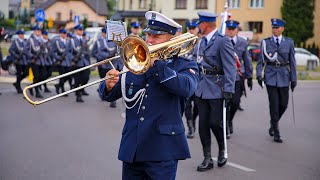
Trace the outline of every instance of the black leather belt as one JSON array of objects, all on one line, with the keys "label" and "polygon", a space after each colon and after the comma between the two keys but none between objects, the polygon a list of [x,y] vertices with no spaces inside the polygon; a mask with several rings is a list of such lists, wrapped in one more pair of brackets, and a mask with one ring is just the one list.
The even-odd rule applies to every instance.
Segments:
[{"label": "black leather belt", "polygon": [[285,63],[277,62],[272,62],[268,61],[266,64],[271,66],[280,67],[288,66],[290,64],[286,62]]},{"label": "black leather belt", "polygon": [[204,68],[202,68],[202,73],[205,75],[224,75],[224,72],[221,70],[208,70]]}]

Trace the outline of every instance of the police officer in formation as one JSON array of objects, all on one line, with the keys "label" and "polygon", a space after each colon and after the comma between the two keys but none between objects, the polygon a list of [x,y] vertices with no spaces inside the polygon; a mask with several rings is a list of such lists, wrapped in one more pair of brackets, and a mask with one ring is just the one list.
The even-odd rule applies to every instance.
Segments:
[{"label": "police officer in formation", "polygon": [[[149,179],[175,180],[179,160],[190,158],[190,154],[186,137],[184,133],[184,127],[181,114],[184,108],[184,101],[193,94],[197,87],[198,83],[198,68],[196,62],[186,58],[173,56],[165,61],[156,57],[151,59],[151,66],[146,73],[139,75],[129,72],[118,77],[119,72],[113,69],[107,72],[107,76],[115,76],[115,77],[102,82],[99,88],[99,94],[102,100],[113,101],[123,97],[126,105],[126,121],[123,128],[122,137],[118,158],[123,161],[122,172],[122,180],[133,179],[140,180]],[[175,35],[177,28],[181,28],[181,25],[161,14],[153,11],[148,11],[145,16],[148,21],[148,26],[144,31],[146,35],[146,43],[153,45],[169,41]]]},{"label": "police officer in formation", "polygon": [[[197,106],[195,102],[195,95],[192,95],[191,97],[187,99],[186,103],[185,114],[187,122],[188,129],[187,138],[191,139],[194,137],[194,133],[196,128],[196,119],[198,115],[198,110]],[[188,32],[197,36],[199,31],[198,26],[196,21],[193,21],[191,20],[186,22],[188,23],[186,24]],[[187,54],[186,53],[186,57],[195,61],[196,61],[197,57],[197,51],[198,49],[196,45],[195,48]]]},{"label": "police officer in formation", "polygon": [[[235,85],[235,92],[230,102],[230,107],[228,108],[227,121],[228,122],[227,129],[227,136],[228,140],[233,132],[233,120],[236,113],[239,108],[240,102],[240,98],[242,94],[243,90],[245,90],[245,86],[244,83],[246,78],[247,80],[247,84],[251,91],[252,89],[252,63],[250,59],[249,53],[247,49],[247,41],[243,38],[237,36],[238,30],[239,22],[234,20],[229,20],[225,22],[226,24],[226,34],[230,39],[234,49],[235,55],[235,60],[237,63],[237,73]],[[241,62],[243,62],[243,68],[240,67],[242,66]],[[244,72],[241,70],[244,69]]]},{"label": "police officer in formation", "polygon": [[[67,48],[68,44],[67,39],[67,33],[66,29],[60,29],[59,31],[60,35],[59,37],[54,39],[52,43],[52,49],[51,54],[54,60],[54,61],[58,68],[59,74],[61,75],[71,71],[71,59],[72,58],[68,57]],[[59,83],[57,84],[55,84],[56,93],[59,94],[61,90],[61,92],[65,92],[65,90],[64,85],[66,81],[71,79],[71,76],[66,76],[68,77],[61,78],[59,79]],[[69,95],[64,95],[67,96]]]},{"label": "police officer in formation", "polygon": [[[41,29],[39,25],[35,25],[32,29],[34,31],[30,38],[27,41],[27,43],[25,47],[26,49],[26,54],[28,61],[29,64],[32,70],[34,78],[33,79],[33,84],[40,82],[42,78],[42,67],[44,64],[43,47],[43,42],[41,36]],[[35,97],[39,98],[43,98],[43,97],[40,92],[39,86],[35,87],[35,93],[36,93]],[[31,95],[34,95],[33,89],[29,89],[31,90],[29,91]]]},{"label": "police officer in formation", "polygon": [[234,50],[231,42],[229,38],[220,34],[219,33],[216,27],[216,19],[217,15],[207,12],[198,12],[199,17],[198,26],[199,30],[203,35],[200,46],[199,54],[202,58],[201,67],[202,71],[198,87],[195,93],[196,96],[196,100],[199,112],[199,132],[203,151],[204,159],[197,169],[199,171],[205,171],[213,168],[214,166],[211,153],[211,131],[212,131],[217,141],[219,150],[217,163],[220,168],[226,164],[227,160],[225,149],[226,142],[224,141],[223,118],[223,108],[224,100],[227,107],[230,102],[234,93],[235,82],[236,78],[236,62],[234,58]]},{"label": "police officer in formation", "polygon": [[[104,60],[115,56],[117,51],[117,45],[113,42],[108,40],[106,32],[106,28],[102,28],[101,33],[101,35],[95,43],[91,52],[93,57],[96,58],[97,62],[103,61]],[[115,67],[118,71],[122,70],[122,63],[121,59],[116,59],[102,65],[98,66],[98,69],[100,78],[104,78],[107,72]],[[110,107],[115,108],[116,106],[116,101],[112,101],[110,104]]]},{"label": "police officer in formation", "polygon": [[141,32],[141,24],[138,22],[131,22],[130,25],[131,28],[130,29],[131,33],[128,35],[132,35],[137,36],[139,37]]},{"label": "police officer in formation", "polygon": [[22,94],[21,81],[28,76],[28,63],[27,59],[25,55],[25,49],[24,32],[23,30],[19,30],[15,33],[19,36],[18,37],[15,41],[13,41],[9,49],[9,52],[13,59],[16,66],[16,82],[14,83],[13,84],[16,89],[17,93]]},{"label": "police officer in formation", "polygon": [[[87,44],[87,41],[82,37],[83,33],[83,27],[80,23],[79,25],[74,26],[75,34],[72,38],[71,37],[70,44],[68,47],[68,55],[72,60],[72,65],[77,69],[87,66],[90,64],[90,58]],[[74,87],[76,88],[87,83],[89,79],[90,73],[90,69],[86,69],[86,70],[79,72],[74,75],[75,81]],[[77,91],[76,92],[76,102],[82,103],[85,101],[82,99],[82,95],[89,95],[83,90],[79,90]]]},{"label": "police officer in formation", "polygon": [[[42,52],[44,60],[43,67],[42,65],[42,70],[41,81],[43,81],[51,77],[52,73],[52,69],[53,61],[50,53],[51,51],[51,42],[48,36],[48,32],[47,30],[43,30],[42,32],[42,36],[43,46]],[[47,86],[46,82],[44,85],[44,91],[45,93],[49,93],[51,92]]]},{"label": "police officer in formation", "polygon": [[[258,60],[256,69],[257,73],[257,79],[259,84],[263,89],[263,80],[266,85],[268,94],[269,102],[270,115],[271,119],[270,122],[269,135],[274,137],[274,142],[279,143],[283,142],[280,135],[279,122],[282,116],[286,110],[288,105],[289,95],[289,85],[293,93],[297,83],[295,54],[294,47],[294,43],[292,39],[284,36],[282,34],[284,30],[285,21],[281,19],[271,18],[272,32],[273,36],[262,40],[261,45],[261,55]],[[264,69],[264,79],[262,76],[262,72]]]}]

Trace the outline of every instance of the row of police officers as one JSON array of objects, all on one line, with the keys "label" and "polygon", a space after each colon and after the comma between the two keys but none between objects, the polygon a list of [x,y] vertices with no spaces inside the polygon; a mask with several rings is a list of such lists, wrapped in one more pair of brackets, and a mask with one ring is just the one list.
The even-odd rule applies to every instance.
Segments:
[{"label": "row of police officers", "polygon": [[[106,38],[106,29],[102,27],[101,36],[95,43],[92,50],[89,51],[87,39],[85,36],[83,25],[79,24],[74,27],[74,35],[69,34],[66,29],[59,29],[59,36],[49,40],[47,31],[42,31],[40,27],[36,25],[32,28],[33,33],[27,41],[24,40],[24,31],[20,30],[15,33],[19,36],[11,45],[9,52],[16,65],[17,72],[16,76],[17,76],[16,82],[13,84],[17,91],[17,93],[22,93],[21,81],[29,75],[29,69],[32,69],[33,79],[33,84],[48,79],[52,74],[53,66],[56,66],[60,75],[89,65],[90,63],[90,56],[94,57],[97,61],[100,61],[115,56],[116,52],[116,44]],[[75,74],[59,79],[59,82],[55,86],[55,91],[57,94],[65,92],[65,83],[69,81],[70,88],[76,88],[89,82],[90,69],[88,69]],[[43,86],[39,86],[29,91],[32,96],[35,95],[36,98],[44,98],[40,91]],[[99,67],[99,74],[101,78],[105,73],[113,67],[109,64],[105,64]],[[90,95],[83,89],[76,92],[76,102],[84,102],[82,95]],[[122,69],[122,64],[119,59],[113,62],[118,70]],[[44,92],[49,93],[51,92],[45,83],[44,86]],[[110,104],[111,107],[116,107],[115,101]]]}]

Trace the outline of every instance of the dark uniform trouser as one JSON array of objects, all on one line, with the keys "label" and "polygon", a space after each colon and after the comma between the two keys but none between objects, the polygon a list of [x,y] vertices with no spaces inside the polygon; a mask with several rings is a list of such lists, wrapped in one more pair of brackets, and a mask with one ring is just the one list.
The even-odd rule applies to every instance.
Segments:
[{"label": "dark uniform trouser", "polygon": [[288,104],[289,96],[289,87],[281,87],[267,86],[267,89],[269,101],[269,105],[271,121],[270,122],[272,126],[277,125],[280,119],[284,113],[287,108]]},{"label": "dark uniform trouser", "polygon": [[107,72],[112,69],[107,69],[99,67],[98,66],[98,70],[100,78],[104,78],[105,77]]},{"label": "dark uniform trouser", "polygon": [[[72,82],[72,77],[70,76],[66,76],[68,77],[60,78],[59,81],[59,86],[62,90],[63,92],[64,90],[64,83],[68,80],[70,85],[73,84],[69,82]],[[67,67],[59,65],[58,70],[60,75],[64,74],[71,71],[71,67]]]},{"label": "dark uniform trouser", "polygon": [[[34,77],[33,80],[33,84],[40,82],[43,77],[42,78],[43,73],[42,70],[43,72],[43,67],[40,65],[36,65],[38,64],[31,63],[32,72]],[[39,93],[39,86],[37,86],[35,87],[36,93]]]},{"label": "dark uniform trouser", "polygon": [[198,97],[197,96],[196,101],[196,102],[198,106],[199,116],[199,133],[203,149],[204,157],[212,158],[211,157],[211,135],[210,128],[211,130],[215,136],[219,147],[219,151],[223,151],[225,149],[224,144],[223,127],[222,123],[223,117],[223,99],[202,99]]},{"label": "dark uniform trouser", "polygon": [[[80,87],[78,86],[83,85],[87,83],[89,79],[90,73],[90,69],[86,69],[86,70],[79,72],[74,75],[75,81],[75,88]],[[83,89],[81,90],[76,91],[76,96],[81,96],[81,95],[83,91]],[[81,67],[77,67],[77,69],[83,68]]]},{"label": "dark uniform trouser", "polygon": [[242,90],[243,92],[242,85],[242,81],[244,80],[239,80],[241,81],[236,81],[235,84],[235,92],[232,97],[232,99],[230,105],[230,111],[228,115],[228,119],[227,120],[231,123],[239,107],[241,95],[242,95]]},{"label": "dark uniform trouser", "polygon": [[[193,95],[187,99],[186,104],[185,110],[185,114],[187,121],[189,120],[193,121],[192,122],[195,129],[195,122],[196,118],[198,115],[198,108],[195,101],[196,96],[194,95]],[[192,102],[194,102],[194,106],[192,108]]]},{"label": "dark uniform trouser", "polygon": [[122,180],[175,180],[178,162],[178,160],[172,160],[168,161],[162,161],[142,162],[135,162],[131,163],[123,162]]},{"label": "dark uniform trouser", "polygon": [[52,66],[50,65],[44,65],[46,66],[42,66],[43,71],[42,69],[43,74],[42,78],[44,78],[41,80],[45,80],[49,78],[52,74]]},{"label": "dark uniform trouser", "polygon": [[16,75],[17,76],[16,83],[19,89],[20,87],[21,89],[21,81],[28,76],[28,65],[23,65],[17,64],[16,67],[17,72]]}]

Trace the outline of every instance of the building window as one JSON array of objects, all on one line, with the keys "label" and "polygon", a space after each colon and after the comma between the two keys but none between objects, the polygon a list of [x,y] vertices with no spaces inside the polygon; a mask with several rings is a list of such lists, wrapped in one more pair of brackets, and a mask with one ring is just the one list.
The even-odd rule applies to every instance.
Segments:
[{"label": "building window", "polygon": [[249,22],[249,31],[253,31],[255,33],[262,33],[263,27],[263,22]]},{"label": "building window", "polygon": [[186,9],[187,7],[187,0],[176,0],[176,9]]},{"label": "building window", "polygon": [[56,19],[57,21],[61,21],[61,12],[56,12]]},{"label": "building window", "polygon": [[129,9],[132,9],[133,2],[131,1],[133,0],[130,0],[129,5]]},{"label": "building window", "polygon": [[146,7],[146,0],[139,0],[139,8],[141,9],[145,9]]},{"label": "building window", "polygon": [[229,8],[239,8],[240,6],[240,0],[228,0],[228,4]]},{"label": "building window", "polygon": [[69,12],[69,20],[72,21],[73,19],[73,11],[71,9]]},{"label": "building window", "polygon": [[196,0],[196,9],[207,9],[208,7],[208,1],[206,0]]},{"label": "building window", "polygon": [[264,0],[250,0],[250,8],[263,8],[264,6]]}]

